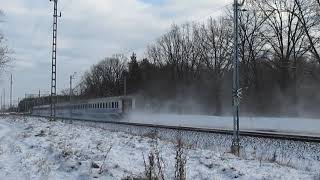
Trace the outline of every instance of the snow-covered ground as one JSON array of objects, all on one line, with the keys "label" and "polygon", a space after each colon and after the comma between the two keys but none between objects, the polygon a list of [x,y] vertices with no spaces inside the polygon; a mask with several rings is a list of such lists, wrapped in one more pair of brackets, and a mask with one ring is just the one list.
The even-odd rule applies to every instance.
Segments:
[{"label": "snow-covered ground", "polygon": [[[136,136],[126,133],[73,124],[59,122],[47,122],[47,120],[42,118],[12,117],[0,117],[0,179],[81,179],[122,179],[129,176],[139,176],[143,174],[145,168],[144,164],[144,160],[152,148],[156,144],[164,163],[164,170],[166,179],[174,179],[175,154],[176,156],[176,143],[157,139],[157,143],[148,136]],[[257,158],[239,158],[223,151],[207,149],[201,149],[197,147],[189,147],[185,149],[187,160],[187,179],[269,179],[320,179],[320,167],[313,167],[302,169],[295,169],[287,164],[283,164],[270,160],[268,161]]]}]

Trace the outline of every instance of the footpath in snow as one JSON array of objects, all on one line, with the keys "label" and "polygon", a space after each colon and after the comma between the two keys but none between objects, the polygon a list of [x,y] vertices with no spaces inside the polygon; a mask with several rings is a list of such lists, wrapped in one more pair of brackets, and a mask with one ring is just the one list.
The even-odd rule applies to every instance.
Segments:
[{"label": "footpath in snow", "polygon": [[80,125],[58,122],[48,122],[45,118],[8,117],[0,117],[0,179],[38,179],[40,180],[51,179],[83,180],[88,179],[128,179],[136,177],[141,179],[146,173],[146,167],[150,167],[150,155],[155,155],[155,168],[151,170],[165,179],[175,179],[175,171],[177,148],[182,154],[180,164],[185,162],[186,166],[186,170],[185,174],[188,179],[260,179],[320,179],[320,171],[312,170],[316,168],[304,169],[296,169],[272,160],[266,161],[252,158],[250,159],[236,157],[226,152],[217,152],[214,150],[205,150],[185,145],[178,148],[176,142],[163,141],[156,138],[152,138],[153,135],[135,136],[122,132],[118,132]]}]

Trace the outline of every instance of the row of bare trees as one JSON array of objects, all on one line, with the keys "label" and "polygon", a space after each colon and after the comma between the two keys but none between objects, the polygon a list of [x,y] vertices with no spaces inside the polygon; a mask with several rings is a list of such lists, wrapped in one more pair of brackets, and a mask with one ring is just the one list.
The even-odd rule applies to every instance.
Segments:
[{"label": "row of bare trees", "polygon": [[[4,36],[1,31],[0,29],[0,69],[3,69],[8,63],[10,59],[8,55],[9,55],[9,50],[6,44]],[[4,15],[3,11],[0,8],[0,24],[2,21],[2,19]]]},{"label": "row of bare trees", "polygon": [[123,92],[123,81],[126,69],[126,58],[122,55],[115,55],[112,57],[106,58],[101,61],[97,64],[93,66],[90,71],[86,72],[82,78],[82,81],[79,87],[83,95],[87,97],[97,97],[116,96],[120,96]]},{"label": "row of bare trees", "polygon": [[[205,23],[187,23],[181,26],[173,25],[169,31],[160,37],[147,48],[147,57],[139,62],[134,54],[127,65],[124,57],[108,58],[93,67],[84,77],[81,88],[85,96],[106,96],[119,95],[123,93],[122,79],[127,78],[128,93],[142,95],[151,105],[155,106],[174,99],[174,103],[170,103],[170,109],[177,112],[186,111],[191,112],[194,107],[185,102],[192,102],[193,106],[201,104],[201,110],[219,115],[229,112],[231,101],[231,76],[233,52],[233,28],[231,11],[227,10],[225,15],[216,19],[210,19]],[[269,115],[289,114],[298,115],[304,111],[311,115],[317,111],[313,107],[320,102],[319,90],[320,70],[320,5],[319,0],[248,0],[242,10],[240,17],[240,40],[239,44],[241,61],[241,84],[243,92],[242,112]]]}]

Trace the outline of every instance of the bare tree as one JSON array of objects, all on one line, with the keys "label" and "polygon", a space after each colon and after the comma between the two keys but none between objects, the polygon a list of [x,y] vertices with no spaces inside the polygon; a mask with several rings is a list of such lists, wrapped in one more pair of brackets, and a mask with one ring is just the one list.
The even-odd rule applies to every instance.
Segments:
[{"label": "bare tree", "polygon": [[[3,68],[9,63],[10,59],[9,55],[10,53],[9,49],[6,44],[5,39],[2,33],[0,31],[0,68]],[[0,16],[1,18],[4,14],[2,10],[0,8]],[[2,22],[0,19],[0,23]]]},{"label": "bare tree", "polygon": [[[285,94],[289,88],[290,80],[292,79],[291,72],[295,72],[297,64],[297,60],[301,58],[308,50],[306,42],[306,35],[302,27],[302,24],[294,14],[298,10],[297,6],[294,2],[285,0],[259,0],[261,1],[256,1],[257,5],[260,9],[259,10],[264,13],[267,18],[266,23],[264,23],[265,33],[260,34],[266,39],[268,44],[271,48],[273,54],[270,58],[270,62],[272,63],[272,67],[276,68],[279,72],[280,79],[279,79],[281,91]],[[268,12],[273,12],[270,16]]]},{"label": "bare tree", "polygon": [[215,111],[216,115],[220,115],[222,110],[222,102],[221,98],[222,84],[223,78],[226,72],[231,68],[232,56],[232,27],[229,20],[222,18],[217,21],[209,18],[207,25],[203,25],[201,28],[200,38],[202,42],[200,45],[199,49],[202,49],[202,62],[209,71],[212,78],[214,99],[216,109]]},{"label": "bare tree", "polygon": [[297,7],[297,11],[295,12],[291,12],[292,14],[296,16],[301,24],[304,31],[306,35],[310,45],[310,51],[317,60],[320,65],[320,53],[319,49],[320,45],[320,38],[318,35],[320,32],[319,27],[320,29],[320,19],[319,15],[317,11],[317,7],[319,9],[320,7],[319,0],[317,0],[319,7],[314,6],[317,5],[312,1],[314,0],[302,0],[304,1],[298,0],[294,0],[295,3]]},{"label": "bare tree", "polygon": [[122,94],[123,84],[122,85],[123,79],[123,73],[126,69],[126,58],[122,55],[116,55],[110,58],[106,58],[101,61],[96,65],[91,68],[91,71],[84,74],[82,84],[82,88],[84,88],[83,92],[88,96],[99,96],[97,97],[106,96],[113,96]]}]

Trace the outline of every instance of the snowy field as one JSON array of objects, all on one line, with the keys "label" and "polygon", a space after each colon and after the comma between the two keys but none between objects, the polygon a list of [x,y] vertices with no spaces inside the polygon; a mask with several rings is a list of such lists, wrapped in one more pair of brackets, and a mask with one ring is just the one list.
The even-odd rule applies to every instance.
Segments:
[{"label": "snowy field", "polygon": [[[176,142],[162,140],[148,136],[136,136],[123,132],[113,131],[95,127],[83,126],[75,123],[73,124],[59,122],[49,122],[45,119],[41,118],[13,117],[3,117],[0,117],[0,179],[37,179],[41,180],[50,179],[78,179],[82,180],[89,179],[124,179],[127,177],[143,177],[145,170],[145,164],[148,164],[148,155],[152,152],[158,152],[163,170],[165,179],[174,179],[175,173]],[[266,160],[264,159],[243,157],[239,158],[228,153],[217,149],[206,149],[185,145],[184,144],[183,149],[186,160],[186,173],[187,179],[250,179],[307,179],[316,180],[320,179],[320,167],[298,168],[293,167],[288,164],[283,164],[272,159]]]}]

